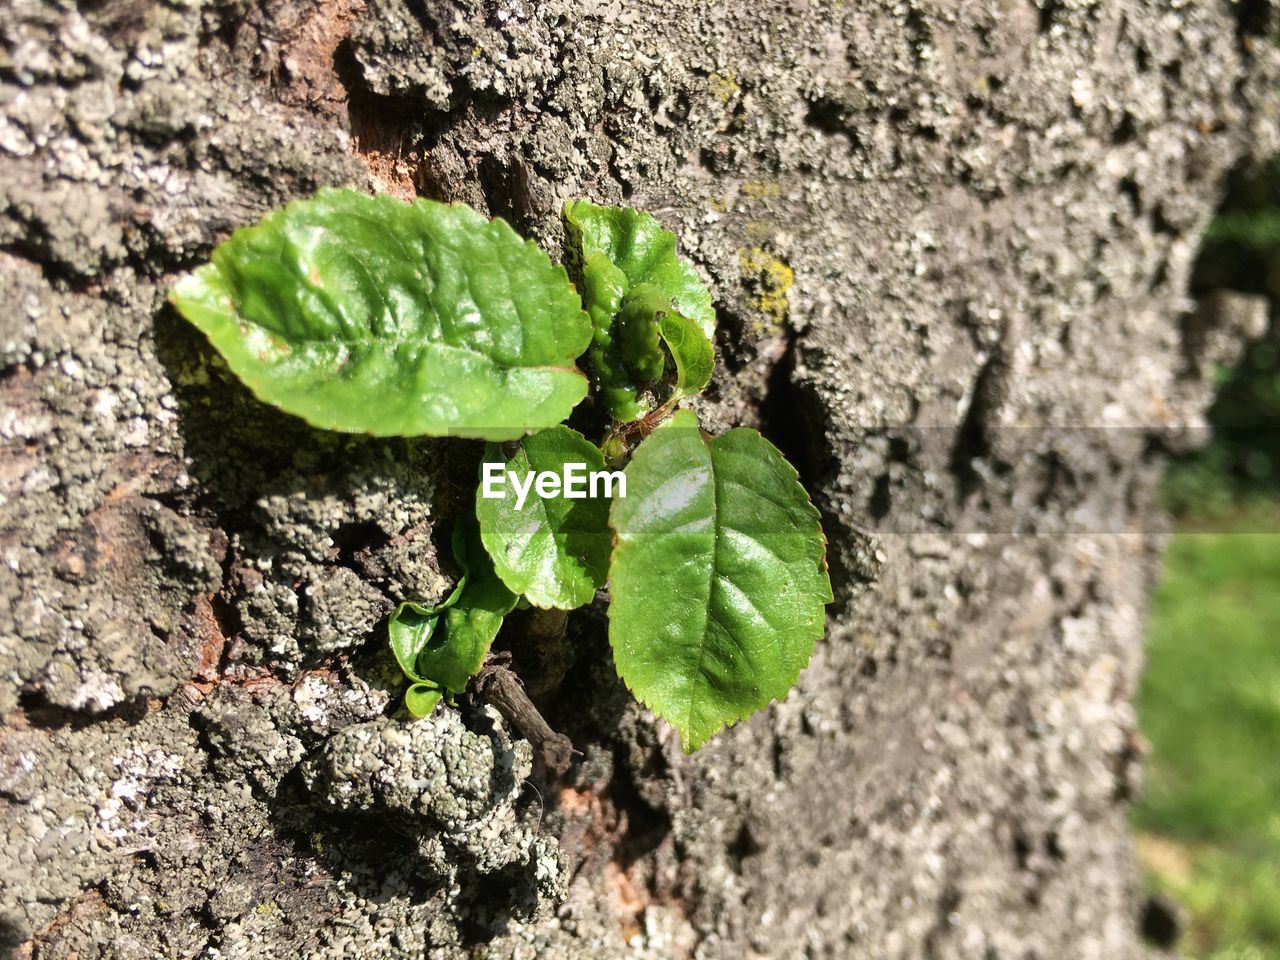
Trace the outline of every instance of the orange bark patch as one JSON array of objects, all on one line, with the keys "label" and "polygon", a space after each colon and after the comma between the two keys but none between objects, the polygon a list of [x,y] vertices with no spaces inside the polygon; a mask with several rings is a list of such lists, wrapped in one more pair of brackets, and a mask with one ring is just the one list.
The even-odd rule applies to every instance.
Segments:
[{"label": "orange bark patch", "polygon": [[614,860],[605,864],[604,873],[605,884],[610,896],[615,914],[622,929],[623,938],[627,941],[643,932],[642,922],[644,914],[651,901],[648,891],[634,883],[628,871],[623,869]]},{"label": "orange bark patch", "polygon": [[411,201],[417,197],[417,180],[420,160],[400,150],[387,151],[376,149],[362,149],[359,136],[355,141],[356,153],[368,168],[374,178],[376,187],[381,191],[406,201]]},{"label": "orange bark patch", "polygon": [[349,36],[355,20],[365,9],[365,0],[335,0],[314,4],[289,32],[281,53],[280,66],[284,84],[282,99],[298,105],[305,105],[335,118],[341,117],[347,101],[347,91],[339,76],[335,56],[340,45]]},{"label": "orange bark patch", "polygon": [[641,866],[619,859],[619,847],[625,840],[629,827],[627,813],[617,808],[610,798],[590,789],[580,790],[566,786],[558,792],[558,807],[569,823],[561,838],[561,847],[573,872],[602,877],[624,939],[628,940],[642,933],[645,912],[653,902],[653,895]]},{"label": "orange bark patch", "polygon": [[217,678],[227,640],[223,633],[209,596],[202,593],[194,598],[191,619],[195,629],[198,646],[198,659],[194,676],[200,679],[210,681]]}]

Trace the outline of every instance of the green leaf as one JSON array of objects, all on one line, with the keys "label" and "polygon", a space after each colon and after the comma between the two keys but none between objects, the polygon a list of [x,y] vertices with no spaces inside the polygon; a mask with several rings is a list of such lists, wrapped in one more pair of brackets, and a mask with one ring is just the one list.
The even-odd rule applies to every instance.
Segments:
[{"label": "green leaf", "polygon": [[501,220],[488,220],[469,207],[422,200],[407,204],[393,198],[339,190],[323,190],[236,232],[213,252],[211,262],[178,282],[169,295],[180,312],[208,336],[230,368],[259,398],[322,428],[379,435],[458,435],[501,440],[560,422],[585,395],[588,383],[573,362],[590,344],[591,324],[565,271]]},{"label": "green leaf", "polygon": [[[560,495],[543,498],[530,486],[522,508],[517,507],[518,498],[508,479],[500,488],[505,494],[501,499],[485,498],[483,478],[476,502],[481,535],[499,577],[511,591],[525,596],[535,607],[573,609],[589,602],[606,579],[612,538],[608,526],[609,500],[604,497],[570,498]],[[523,439],[511,459],[504,458],[501,447],[490,445],[486,453],[486,463],[503,463],[505,469],[524,479],[532,472],[550,471],[562,476],[565,464],[585,464],[581,489],[590,494],[584,475],[605,469],[604,459],[598,448],[569,427],[557,426]]]},{"label": "green leaf", "polygon": [[681,398],[698,394],[709,384],[714,368],[714,347],[702,331],[692,320],[677,313],[668,313],[659,319],[658,328],[662,338],[676,364],[677,372],[674,392],[668,402],[673,403]]},{"label": "green leaf", "polygon": [[740,720],[789,692],[825,627],[824,606],[832,600],[819,517],[791,466],[771,444],[753,430],[738,428],[710,441],[704,439],[692,412],[680,411],[639,445],[627,470],[627,497],[614,500],[609,519],[617,538],[611,566],[610,639],[618,672],[637,698],[679,730],[686,752],[692,752],[727,724]]},{"label": "green leaf", "polygon": [[433,712],[443,696],[442,691],[425,683],[418,682],[412,684],[405,693],[404,698],[405,707],[413,717],[424,717]]},{"label": "green leaf", "polygon": [[459,518],[453,537],[453,548],[456,560],[464,572],[464,580],[447,601],[434,608],[410,602],[400,604],[390,619],[388,629],[392,649],[407,677],[417,683],[439,688],[450,695],[462,692],[470,677],[479,670],[504,618],[516,606],[516,598],[497,577],[489,557],[481,543],[475,521],[469,518]]},{"label": "green leaf", "polygon": [[626,423],[644,415],[653,406],[645,386],[661,377],[665,361],[658,343],[658,318],[674,311],[692,320],[710,344],[716,322],[710,294],[693,267],[676,254],[676,238],[648,214],[627,208],[597,206],[587,201],[572,201],[565,205],[564,214],[571,250],[581,266],[581,286],[594,331],[590,359],[600,385],[602,403],[613,418]]}]

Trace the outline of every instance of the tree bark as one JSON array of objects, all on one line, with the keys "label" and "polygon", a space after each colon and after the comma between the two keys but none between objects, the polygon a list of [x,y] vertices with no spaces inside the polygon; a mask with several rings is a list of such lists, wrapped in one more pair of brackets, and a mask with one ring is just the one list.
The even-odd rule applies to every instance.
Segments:
[{"label": "tree bark", "polygon": [[[1277,149],[1275,13],[1271,2],[694,2],[577,4],[563,0],[169,0],[5,0],[0,18],[0,348],[3,352],[0,483],[0,943],[22,957],[110,956],[1120,958],[1139,955],[1139,890],[1124,822],[1142,757],[1130,699],[1140,670],[1143,609],[1160,550],[1151,509],[1163,451],[1201,417],[1213,368],[1255,323],[1251,309],[1189,313],[1187,272],[1227,171]],[[165,287],[235,228],[326,183],[467,201],[558,250],[560,204],[576,195],[648,209],[674,230],[717,296],[720,366],[700,415],[710,431],[755,424],[795,461],[824,514],[838,599],[827,635],[793,695],[688,757],[613,676],[602,619],[575,614],[562,640],[509,651],[542,716],[582,754],[564,776],[533,771],[531,748],[480,695],[416,725],[392,715],[400,688],[381,628],[394,602],[443,597],[454,578],[441,535],[474,473],[475,444],[325,435],[253,401],[164,302]]]}]

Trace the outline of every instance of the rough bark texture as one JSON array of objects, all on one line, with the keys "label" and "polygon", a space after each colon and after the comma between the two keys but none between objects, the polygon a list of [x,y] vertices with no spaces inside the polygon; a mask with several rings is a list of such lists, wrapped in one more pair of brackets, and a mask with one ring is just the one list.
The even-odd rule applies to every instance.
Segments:
[{"label": "rough bark texture", "polygon": [[[1209,394],[1205,376],[1255,315],[1249,309],[1186,313],[1187,271],[1224,174],[1243,157],[1277,149],[1276,62],[1269,2],[667,0],[662,4],[504,0],[93,0],[5,0],[0,6],[0,439],[0,577],[0,943],[23,957],[490,956],[1123,958],[1139,953],[1137,887],[1123,820],[1140,758],[1130,700],[1140,665],[1142,609],[1158,553],[1144,520],[1160,465],[1153,430],[1196,422]],[[839,599],[828,634],[792,696],[688,758],[613,678],[599,616],[577,615],[562,646],[512,653],[531,695],[583,754],[564,778],[535,773],[531,748],[478,701],[412,726],[390,715],[398,689],[378,628],[395,600],[441,597],[454,577],[437,536],[473,476],[475,444],[325,436],[253,402],[163,302],[165,286],[236,226],[325,183],[467,200],[556,247],[561,200],[574,195],[647,207],[677,232],[718,297],[722,364],[702,412],[711,429],[755,422],[797,459],[825,514]]]}]

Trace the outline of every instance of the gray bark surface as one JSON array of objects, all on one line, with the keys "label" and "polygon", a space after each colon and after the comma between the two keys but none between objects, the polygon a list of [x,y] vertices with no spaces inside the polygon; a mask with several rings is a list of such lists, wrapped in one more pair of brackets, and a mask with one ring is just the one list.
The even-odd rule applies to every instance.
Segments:
[{"label": "gray bark surface", "polygon": [[[1143,611],[1160,548],[1147,519],[1162,459],[1155,434],[1197,422],[1210,396],[1209,374],[1257,320],[1249,306],[1189,314],[1187,273],[1224,176],[1238,161],[1277,150],[1277,63],[1271,3],[1029,1],[532,3],[521,0],[94,0],[4,0],[0,5],[0,823],[0,946],[20,957],[545,957],[1122,958],[1139,955],[1139,889],[1124,825],[1142,755],[1130,699],[1140,670]],[[538,770],[530,745],[479,701],[412,726],[390,715],[399,687],[379,627],[396,601],[443,597],[454,577],[435,530],[457,510],[477,456],[476,444],[328,436],[254,402],[163,302],[166,286],[234,228],[326,183],[467,201],[558,249],[560,203],[577,195],[649,209],[674,230],[713,288],[722,324],[717,380],[699,410],[710,430],[757,424],[795,459],[824,513],[838,598],[827,635],[793,695],[688,757],[614,677],[600,620],[577,615],[563,644],[513,654],[532,697],[582,754],[564,777]]]}]

